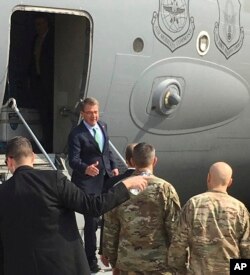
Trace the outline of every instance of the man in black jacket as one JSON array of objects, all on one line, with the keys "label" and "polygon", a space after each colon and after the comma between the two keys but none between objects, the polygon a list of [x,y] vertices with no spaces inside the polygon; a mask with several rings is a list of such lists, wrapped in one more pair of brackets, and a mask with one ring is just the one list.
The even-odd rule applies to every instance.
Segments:
[{"label": "man in black jacket", "polygon": [[0,186],[0,227],[3,255],[2,261],[0,266],[4,268],[3,275],[89,275],[90,271],[84,250],[82,240],[78,231],[74,211],[84,214],[89,214],[95,216],[99,216],[119,204],[125,201],[129,198],[129,194],[128,189],[135,188],[139,188],[144,189],[146,185],[146,178],[141,177],[125,180],[117,184],[106,194],[95,196],[87,195],[76,186],[69,181],[61,172],[48,170],[37,170],[33,168],[34,154],[29,140],[23,137],[16,137],[8,142],[6,153],[6,163],[13,176]]}]

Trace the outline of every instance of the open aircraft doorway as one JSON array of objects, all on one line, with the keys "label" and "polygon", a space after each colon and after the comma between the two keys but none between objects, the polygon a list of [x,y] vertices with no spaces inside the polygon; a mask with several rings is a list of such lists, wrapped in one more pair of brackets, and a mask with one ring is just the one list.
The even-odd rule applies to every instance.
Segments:
[{"label": "open aircraft doorway", "polygon": [[[22,10],[16,10],[11,17],[10,44],[9,56],[8,77],[5,95],[5,101],[12,97],[16,99],[17,105],[21,113],[25,113],[24,117],[35,134],[48,153],[56,152],[63,152],[66,150],[67,138],[72,127],[77,123],[78,115],[75,109],[76,104],[84,95],[87,88],[89,71],[91,44],[91,22],[87,14],[79,12],[48,9],[44,9],[22,7]],[[29,136],[27,130],[18,125],[20,129],[17,134]],[[10,129],[6,135],[6,139],[11,138],[15,133]]]}]

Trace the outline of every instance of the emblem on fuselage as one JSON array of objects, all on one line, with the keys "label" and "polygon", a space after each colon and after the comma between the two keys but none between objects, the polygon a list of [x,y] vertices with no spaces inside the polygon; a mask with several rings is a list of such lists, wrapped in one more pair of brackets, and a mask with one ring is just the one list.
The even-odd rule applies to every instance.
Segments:
[{"label": "emblem on fuselage", "polygon": [[218,5],[219,9],[219,22],[215,23],[214,33],[214,37],[215,45],[226,58],[227,59],[240,50],[243,44],[244,36],[244,28],[240,26],[240,15],[241,5],[239,0],[217,0]]},{"label": "emblem on fuselage", "polygon": [[189,0],[159,0],[159,12],[154,11],[151,23],[152,23],[153,31],[156,38],[163,44],[169,48],[172,52],[184,45],[188,43],[192,39],[194,28],[194,18],[189,16]]}]

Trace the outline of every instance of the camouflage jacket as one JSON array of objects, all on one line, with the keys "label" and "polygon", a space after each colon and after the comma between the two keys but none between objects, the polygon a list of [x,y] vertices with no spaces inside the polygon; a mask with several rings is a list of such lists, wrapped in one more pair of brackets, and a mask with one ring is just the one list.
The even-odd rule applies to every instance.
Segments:
[{"label": "camouflage jacket", "polygon": [[[210,191],[193,197],[184,205],[177,223],[177,228],[172,240],[170,248],[168,261],[170,266],[178,270],[178,274],[183,274],[212,275],[225,275],[230,273],[230,258],[250,258],[250,238],[249,215],[248,211],[243,203],[223,192],[215,192]],[[190,252],[188,270],[185,263],[187,246]]]},{"label": "camouflage jacket", "polygon": [[162,179],[153,176],[148,182],[148,187],[137,195],[132,194],[130,199],[105,215],[103,243],[103,254],[109,258],[111,265],[119,268],[124,271],[153,271],[158,270],[163,271],[167,270],[167,253],[172,233],[174,229],[175,222],[180,211],[180,205],[178,196],[172,185]]}]

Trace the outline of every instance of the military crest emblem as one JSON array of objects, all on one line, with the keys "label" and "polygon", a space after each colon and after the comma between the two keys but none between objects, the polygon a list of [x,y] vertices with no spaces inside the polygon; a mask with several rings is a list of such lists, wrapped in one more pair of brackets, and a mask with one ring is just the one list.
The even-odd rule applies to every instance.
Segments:
[{"label": "military crest emblem", "polygon": [[217,0],[218,5],[219,9],[219,21],[215,23],[214,34],[214,39],[216,46],[220,51],[227,59],[229,58],[240,50],[243,44],[244,36],[244,28],[240,24],[240,18],[241,4],[239,0]]},{"label": "military crest emblem", "polygon": [[188,43],[192,38],[195,26],[194,25],[194,18],[189,16],[189,0],[159,0],[159,8],[158,12],[154,11],[152,19],[152,26],[155,37],[163,44],[169,48],[172,52],[184,45]]}]

